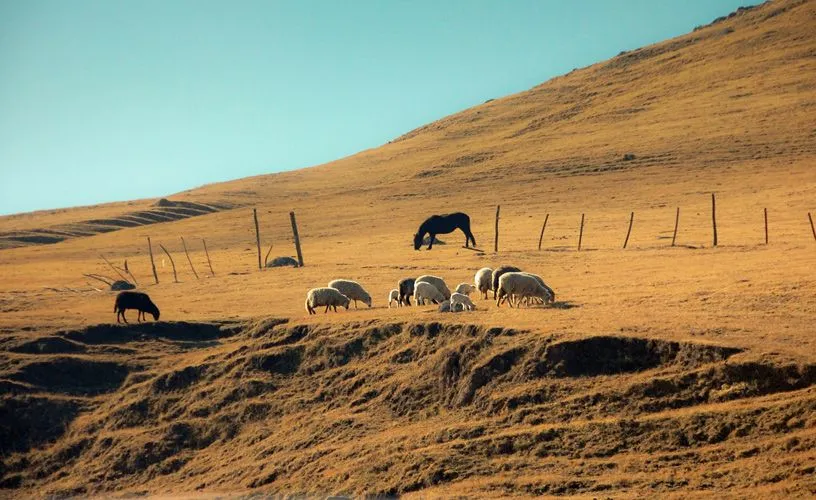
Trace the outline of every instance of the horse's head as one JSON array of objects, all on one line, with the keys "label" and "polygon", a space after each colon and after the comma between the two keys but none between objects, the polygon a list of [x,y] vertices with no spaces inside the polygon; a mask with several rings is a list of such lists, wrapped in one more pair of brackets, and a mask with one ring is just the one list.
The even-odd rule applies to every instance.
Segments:
[{"label": "horse's head", "polygon": [[422,244],[423,239],[421,234],[417,232],[414,236],[414,248],[415,250],[419,250]]}]

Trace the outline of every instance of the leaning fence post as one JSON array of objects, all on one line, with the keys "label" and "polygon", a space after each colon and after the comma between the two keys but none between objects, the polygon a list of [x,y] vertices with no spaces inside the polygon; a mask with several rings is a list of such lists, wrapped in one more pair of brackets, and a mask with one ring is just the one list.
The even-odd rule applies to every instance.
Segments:
[{"label": "leaning fence post", "polygon": [[545,216],[545,219],[541,229],[540,236],[538,244],[538,250],[541,250],[544,232],[546,227],[549,215],[548,212]]},{"label": "leaning fence post", "polygon": [[584,214],[582,213],[579,233],[578,250],[579,251],[581,250],[582,238],[583,231],[584,225]]},{"label": "leaning fence post", "polygon": [[160,248],[163,250],[170,260],[173,271],[174,277],[174,282],[178,284],[177,276],[176,267],[175,267],[173,259],[171,255],[167,250],[162,244],[159,244]]},{"label": "leaning fence post", "polygon": [[[297,254],[298,259],[299,267],[303,267],[304,264],[302,254],[297,225],[294,211],[290,211],[290,218],[293,232],[293,236]],[[260,252],[259,254],[259,260],[260,258]]]},{"label": "leaning fence post", "polygon": [[497,205],[496,213],[495,218],[494,241],[494,253],[498,252],[499,227],[500,207],[501,205]]},{"label": "leaning fence post", "polygon": [[814,239],[815,241],[816,239],[816,229],[814,229],[814,225],[812,217],[810,212],[808,212],[808,216],[810,223],[811,228]]},{"label": "leaning fence post", "polygon": [[213,269],[212,266],[208,252],[205,239],[202,238],[202,242],[204,247],[205,253],[210,271],[211,271],[211,275],[214,276],[215,274]]},{"label": "leaning fence post", "polygon": [[262,269],[261,260],[261,250],[260,243],[259,228],[257,214],[257,209],[253,209],[253,213],[254,221],[256,236],[256,241],[258,260],[258,265],[259,269]]},{"label": "leaning fence post", "polygon": [[187,249],[185,241],[183,237],[180,237],[183,245],[183,248],[185,252],[187,259],[193,273],[197,280],[199,277],[196,271],[195,270]]},{"label": "leaning fence post", "polygon": [[677,234],[679,221],[680,209],[681,208],[677,207],[676,212],[675,224],[674,229],[671,246],[674,247],[675,245],[676,238]]},{"label": "leaning fence post", "polygon": [[629,239],[632,228],[634,215],[634,212],[631,212],[630,217],[629,225],[627,233],[624,244],[623,245],[623,249],[626,249]]},{"label": "leaning fence post", "polygon": [[151,263],[152,270],[154,278],[155,284],[159,284],[159,282],[158,278],[154,261],[154,259],[150,237],[147,237],[149,250],[149,254]]},{"label": "leaning fence post", "polygon": [[712,213],[713,235],[713,246],[716,247],[718,243],[717,227],[716,222],[716,208],[715,195],[716,194],[712,193]]}]

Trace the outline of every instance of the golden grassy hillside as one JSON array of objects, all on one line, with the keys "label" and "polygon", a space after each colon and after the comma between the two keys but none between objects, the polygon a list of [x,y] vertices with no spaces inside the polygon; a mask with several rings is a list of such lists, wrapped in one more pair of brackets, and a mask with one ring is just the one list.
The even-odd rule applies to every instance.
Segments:
[{"label": "golden grassy hillside", "polygon": [[[169,197],[184,204],[166,208],[147,200],[0,217],[0,488],[0,495],[269,493],[526,496],[804,496],[816,494],[816,350],[813,312],[816,308],[816,245],[806,216],[814,205],[816,145],[816,1],[772,1],[665,42],[630,52],[428,124],[377,148],[317,167],[206,186]],[[555,306],[510,309],[476,298],[478,310],[454,315],[436,312],[436,306],[387,308],[386,295],[399,279],[428,273],[443,276],[451,286],[472,280],[475,270],[509,263],[542,275],[558,294]],[[82,273],[113,274],[99,254],[119,265],[124,261],[163,312],[159,323],[112,327],[114,292],[93,290]],[[357,279],[374,295],[374,307],[308,317],[303,305],[306,290],[340,277]],[[447,244],[416,252],[411,236],[427,215],[456,211],[470,213],[479,250],[464,249],[462,233],[439,236]],[[258,270],[252,208],[258,209],[264,254],[294,255],[288,211],[296,211],[306,267]],[[161,283],[153,284],[145,237],[152,239]],[[711,193],[716,193],[719,246],[712,248]],[[495,205],[501,205],[499,253],[492,252]],[[159,242],[173,254],[181,283],[175,283]],[[191,274],[178,237],[184,236],[200,279]],[[631,212],[636,213],[628,249],[621,249]],[[206,238],[215,274],[208,270],[200,238]],[[677,206],[681,212],[676,246],[670,246]],[[581,252],[576,251],[581,213],[586,219]],[[763,210],[768,208],[769,244],[764,245]],[[541,251],[537,249],[542,222],[549,213]]]}]

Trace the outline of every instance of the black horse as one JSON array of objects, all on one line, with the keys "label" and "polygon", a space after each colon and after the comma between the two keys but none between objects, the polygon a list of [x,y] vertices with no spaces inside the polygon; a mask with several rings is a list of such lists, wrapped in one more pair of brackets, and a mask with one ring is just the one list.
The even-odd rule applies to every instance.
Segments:
[{"label": "black horse", "polygon": [[430,234],[430,241],[427,249],[431,250],[436,234],[445,234],[453,232],[457,228],[462,230],[466,237],[465,247],[467,248],[469,242],[472,242],[474,247],[476,246],[476,241],[470,229],[470,219],[468,215],[464,213],[458,212],[457,213],[441,215],[434,215],[425,220],[420,226],[418,231],[414,236],[414,247],[417,251],[421,246],[425,235]]}]

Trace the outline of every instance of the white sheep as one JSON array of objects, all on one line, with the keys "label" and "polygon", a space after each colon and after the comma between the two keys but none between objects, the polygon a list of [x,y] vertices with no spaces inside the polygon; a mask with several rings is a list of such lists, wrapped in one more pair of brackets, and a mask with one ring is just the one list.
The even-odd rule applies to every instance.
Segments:
[{"label": "white sheep", "polygon": [[350,299],[354,301],[355,309],[357,308],[357,302],[358,300],[371,307],[372,305],[372,301],[371,297],[365,289],[358,283],[352,280],[338,279],[329,282],[328,287],[335,288]]},{"label": "white sheep", "polygon": [[536,279],[542,287],[543,286],[548,292],[548,296],[543,298],[541,297],[534,297],[541,303],[547,304],[548,303],[554,303],[555,299],[555,295],[553,290],[545,283],[541,277],[535,274],[527,272],[522,272],[522,274],[528,275]]},{"label": "white sheep", "polygon": [[458,293],[469,296],[472,292],[476,290],[476,288],[473,284],[465,283],[464,282],[457,285],[457,286],[455,290],[456,293]]},{"label": "white sheep", "polygon": [[474,278],[474,282],[477,289],[481,292],[483,300],[488,298],[488,291],[492,290],[492,286],[491,282],[493,269],[486,267],[477,271]]},{"label": "white sheep", "polygon": [[532,297],[540,297],[546,300],[550,297],[550,292],[543,286],[539,282],[536,278],[527,274],[519,272],[508,272],[503,274],[499,279],[499,284],[497,288],[497,307],[506,299],[512,308],[514,300],[516,297],[516,307],[520,306],[521,299]]},{"label": "white sheep", "polygon": [[447,300],[441,292],[433,285],[430,282],[415,282],[414,293],[415,302],[419,305],[425,305],[425,301],[429,301],[438,304],[446,301]]},{"label": "white sheep", "polygon": [[351,300],[335,288],[327,287],[310,289],[306,297],[305,306],[310,315],[316,314],[315,307],[327,306],[324,312],[326,314],[331,306],[336,313],[338,305],[348,309]]},{"label": "white sheep", "polygon": [[439,277],[431,275],[424,275],[416,278],[416,283],[423,282],[429,283],[436,287],[444,297],[445,301],[446,300],[450,299],[451,293],[448,288],[443,279]]},{"label": "white sheep", "polygon": [[391,308],[393,302],[396,302],[397,306],[398,307],[402,307],[402,302],[400,299],[399,294],[399,290],[397,289],[393,289],[389,292],[388,303],[388,307]]},{"label": "white sheep", "polygon": [[452,294],[450,300],[451,305],[451,309],[454,310],[457,305],[462,305],[465,310],[474,310],[475,306],[471,300],[467,295],[458,292]]}]

